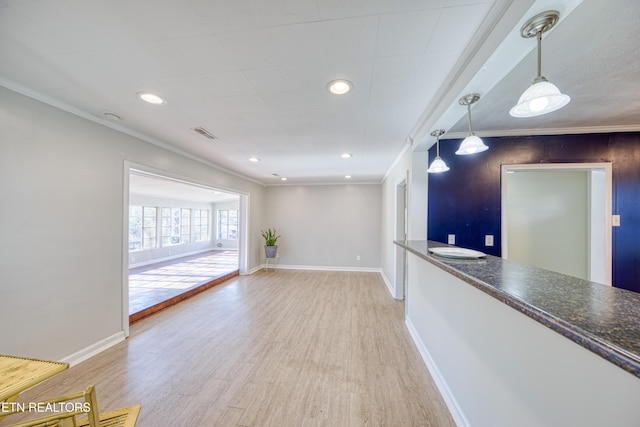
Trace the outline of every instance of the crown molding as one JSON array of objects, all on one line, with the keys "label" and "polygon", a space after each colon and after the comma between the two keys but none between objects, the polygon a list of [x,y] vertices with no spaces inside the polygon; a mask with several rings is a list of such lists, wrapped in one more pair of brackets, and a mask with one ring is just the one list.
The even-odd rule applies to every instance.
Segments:
[{"label": "crown molding", "polygon": [[217,170],[254,183],[264,186],[265,183],[203,159],[170,144],[148,135],[131,129],[114,122],[99,117],[65,103],[42,93],[16,83],[0,75],[0,86],[58,109],[98,124],[140,140],[167,150],[200,163]]},{"label": "crown molding", "polygon": [[[496,130],[474,131],[475,134],[480,137],[495,137],[518,136],[547,135],[560,135],[583,134],[614,133],[640,132],[640,125],[621,125],[617,126],[600,126],[578,127],[552,128],[513,129],[501,130]],[[469,132],[456,132],[443,135],[440,140],[453,139],[461,139],[466,137]]]},{"label": "crown molding", "polygon": [[402,159],[408,151],[415,147],[414,140],[411,138],[407,138],[405,143],[401,150],[394,160],[390,167],[388,169],[379,183],[383,183],[390,175],[393,171],[396,166]]}]

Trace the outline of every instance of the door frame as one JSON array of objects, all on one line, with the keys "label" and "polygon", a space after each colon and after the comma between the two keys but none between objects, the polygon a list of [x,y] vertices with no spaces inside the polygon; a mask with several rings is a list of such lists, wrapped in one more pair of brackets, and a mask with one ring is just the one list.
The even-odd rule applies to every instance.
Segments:
[{"label": "door frame", "polygon": [[[407,192],[408,174],[397,182],[394,187],[395,205],[394,211],[395,215],[394,228],[394,240],[406,240],[408,235],[408,197]],[[406,250],[396,245],[395,246],[394,266],[395,272],[395,280],[394,299],[402,300],[406,298],[407,267],[406,264]]]},{"label": "door frame", "polygon": [[[208,188],[212,190],[220,190],[239,195],[239,214],[238,233],[239,237],[238,258],[239,274],[247,274],[247,266],[249,214],[249,194],[237,190],[225,188],[178,175],[164,170],[160,170],[146,165],[125,160],[123,170],[123,201],[122,218],[123,222],[122,237],[122,270],[121,274],[122,280],[122,329],[126,338],[130,334],[129,311],[129,248],[128,243],[130,191],[130,176],[132,169],[186,184]],[[213,228],[213,218],[211,224]]]},{"label": "door frame", "polygon": [[[612,164],[609,162],[601,163],[558,163],[501,165],[501,242],[502,258],[508,259],[508,244],[507,213],[506,201],[508,182],[506,174],[517,171],[539,172],[548,171],[566,171],[568,170],[577,171],[597,172],[596,171],[604,172],[604,216],[603,223],[597,225],[604,228],[604,255],[599,256],[604,259],[600,260],[604,265],[604,281],[606,285],[612,286]],[[590,267],[594,262],[594,258],[598,256],[590,249]],[[592,221],[591,225],[592,229],[594,225]]]}]

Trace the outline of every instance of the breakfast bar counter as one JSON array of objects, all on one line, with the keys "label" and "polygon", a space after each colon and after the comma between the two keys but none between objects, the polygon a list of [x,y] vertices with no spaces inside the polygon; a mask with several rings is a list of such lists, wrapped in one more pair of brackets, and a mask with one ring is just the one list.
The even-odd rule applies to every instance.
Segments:
[{"label": "breakfast bar counter", "polygon": [[434,241],[395,241],[408,252],[407,263],[406,324],[458,425],[603,425],[614,420],[617,426],[639,426],[640,420],[640,294],[623,290],[487,255],[463,259],[433,254],[432,249],[450,247]]}]

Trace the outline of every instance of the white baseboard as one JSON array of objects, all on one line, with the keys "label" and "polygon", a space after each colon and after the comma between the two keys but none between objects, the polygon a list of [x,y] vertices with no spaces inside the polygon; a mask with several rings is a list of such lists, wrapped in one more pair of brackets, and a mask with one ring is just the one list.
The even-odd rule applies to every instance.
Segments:
[{"label": "white baseboard", "polygon": [[164,257],[160,258],[156,258],[128,265],[130,269],[135,268],[141,267],[158,263],[172,260],[213,251],[226,251],[237,250],[237,248],[227,248],[211,247],[182,253],[178,253]]},{"label": "white baseboard", "polygon": [[255,267],[251,269],[250,269],[244,274],[242,275],[250,275],[255,273],[258,271],[262,270],[264,267],[264,265],[259,265]]},{"label": "white baseboard", "polygon": [[[380,273],[382,269],[378,268],[354,267],[330,266],[324,266],[302,265],[278,265],[274,268],[278,269],[295,270],[305,270],[328,271],[338,271],[361,272],[375,272]],[[268,266],[265,263],[261,268],[273,268],[273,264]]]},{"label": "white baseboard", "polygon": [[405,322],[409,332],[423,359],[441,395],[455,422],[458,427],[470,427],[469,423],[456,399],[426,347],[420,338],[415,328],[408,317]]},{"label": "white baseboard", "polygon": [[101,340],[79,351],[68,356],[61,360],[63,362],[69,363],[70,366],[74,366],[107,349],[125,340],[124,331],[119,332]]},{"label": "white baseboard", "polygon": [[397,299],[394,288],[393,289],[393,284],[390,282],[382,269],[380,269],[380,273],[385,284],[391,295],[394,299]]}]

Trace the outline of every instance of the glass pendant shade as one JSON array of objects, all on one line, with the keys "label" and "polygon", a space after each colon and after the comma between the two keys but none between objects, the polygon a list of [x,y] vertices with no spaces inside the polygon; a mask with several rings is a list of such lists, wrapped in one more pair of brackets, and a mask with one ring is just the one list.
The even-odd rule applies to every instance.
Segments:
[{"label": "glass pendant shade", "polygon": [[450,169],[442,159],[440,156],[436,156],[436,157],[433,161],[429,167],[427,171],[429,173],[439,173],[448,171]]},{"label": "glass pendant shade", "polygon": [[558,88],[547,80],[541,73],[542,51],[542,34],[552,28],[559,21],[559,12],[551,10],[539,14],[531,18],[525,23],[521,29],[521,36],[525,38],[531,38],[536,37],[537,41],[537,76],[519,99],[517,104],[509,112],[511,116],[521,118],[533,117],[543,115],[558,110],[566,105],[570,102],[570,98],[567,94],[562,94]]},{"label": "glass pendant shade", "polygon": [[510,115],[514,117],[533,117],[546,114],[558,110],[566,105],[570,102],[570,98],[567,94],[562,94],[556,86],[545,79],[535,82],[523,93],[518,102],[510,111]]},{"label": "glass pendant shade", "polygon": [[488,148],[478,136],[472,134],[466,137],[463,141],[458,149],[455,153],[457,155],[468,155],[477,153],[482,152],[488,149]]},{"label": "glass pendant shade", "polygon": [[438,129],[431,132],[431,135],[436,137],[436,156],[435,158],[427,170],[428,173],[439,173],[448,171],[450,169],[442,159],[439,154],[439,137],[445,133],[445,129]]},{"label": "glass pendant shade", "polygon": [[469,131],[468,136],[463,141],[455,153],[457,155],[469,155],[482,152],[488,149],[488,148],[478,136],[476,136],[472,130],[471,115],[471,105],[475,103],[480,99],[480,95],[476,93],[472,93],[460,98],[459,103],[467,106],[467,110]]}]

